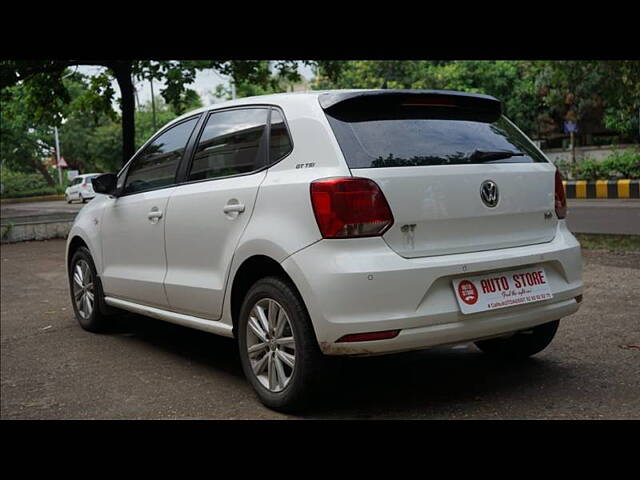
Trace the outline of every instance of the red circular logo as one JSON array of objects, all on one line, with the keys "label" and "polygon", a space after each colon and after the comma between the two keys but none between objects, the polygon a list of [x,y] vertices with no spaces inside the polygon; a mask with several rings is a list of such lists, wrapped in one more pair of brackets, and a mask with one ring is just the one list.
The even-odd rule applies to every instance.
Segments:
[{"label": "red circular logo", "polygon": [[458,290],[459,296],[466,304],[471,305],[475,304],[478,299],[478,292],[476,288],[473,283],[467,280],[464,280],[459,283]]}]

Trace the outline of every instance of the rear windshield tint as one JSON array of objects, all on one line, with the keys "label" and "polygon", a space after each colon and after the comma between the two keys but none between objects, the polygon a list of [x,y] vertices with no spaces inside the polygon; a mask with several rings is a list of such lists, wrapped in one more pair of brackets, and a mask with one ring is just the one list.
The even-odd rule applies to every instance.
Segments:
[{"label": "rear windshield tint", "polygon": [[523,135],[505,116],[493,117],[470,111],[457,111],[457,109],[396,107],[386,112],[368,110],[359,112],[347,108],[327,110],[327,117],[350,168],[370,168],[488,163],[521,163],[546,162],[545,158],[525,135]]}]

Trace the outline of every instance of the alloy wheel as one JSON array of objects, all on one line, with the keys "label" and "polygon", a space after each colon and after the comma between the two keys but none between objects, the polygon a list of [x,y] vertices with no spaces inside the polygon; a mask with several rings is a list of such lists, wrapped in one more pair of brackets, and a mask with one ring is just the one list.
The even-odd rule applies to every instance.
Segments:
[{"label": "alloy wheel", "polygon": [[94,306],[94,283],[92,273],[88,263],[84,260],[80,259],[75,265],[73,271],[73,291],[74,299],[79,315],[84,319],[88,319],[92,314]]},{"label": "alloy wheel", "polygon": [[249,314],[246,337],[248,357],[252,372],[263,386],[272,392],[280,392],[288,385],[293,375],[295,367],[295,341],[289,316],[283,307],[276,301],[270,298],[264,298],[255,303]]}]

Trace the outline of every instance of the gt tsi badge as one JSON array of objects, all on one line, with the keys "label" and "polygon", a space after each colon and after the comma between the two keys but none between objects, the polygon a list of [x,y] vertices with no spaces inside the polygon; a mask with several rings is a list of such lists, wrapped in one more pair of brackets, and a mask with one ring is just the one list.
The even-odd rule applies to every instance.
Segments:
[{"label": "gt tsi badge", "polygon": [[497,184],[491,180],[487,180],[482,183],[480,190],[480,195],[483,202],[486,206],[491,207],[495,207],[498,202],[499,196]]}]

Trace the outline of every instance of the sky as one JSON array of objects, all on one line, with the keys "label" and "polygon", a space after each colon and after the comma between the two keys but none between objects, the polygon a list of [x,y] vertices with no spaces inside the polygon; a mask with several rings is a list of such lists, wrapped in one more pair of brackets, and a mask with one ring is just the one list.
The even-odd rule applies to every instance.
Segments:
[{"label": "sky", "polygon": [[[195,81],[187,87],[195,90],[200,96],[204,106],[223,101],[215,97],[216,86],[220,84],[227,86],[228,82],[227,78],[219,74],[212,69],[197,71]],[[137,100],[140,104],[144,104],[151,100],[151,89],[149,81],[136,81],[135,86],[137,93]],[[105,70],[105,67],[85,66],[78,66],[78,72],[88,75],[95,75]],[[311,68],[300,64],[299,69],[300,74],[309,80],[313,75]],[[153,85],[155,96],[159,95],[160,90],[164,87],[164,83],[155,81]],[[116,93],[116,97],[119,98],[119,88],[114,80],[114,89]]]}]

